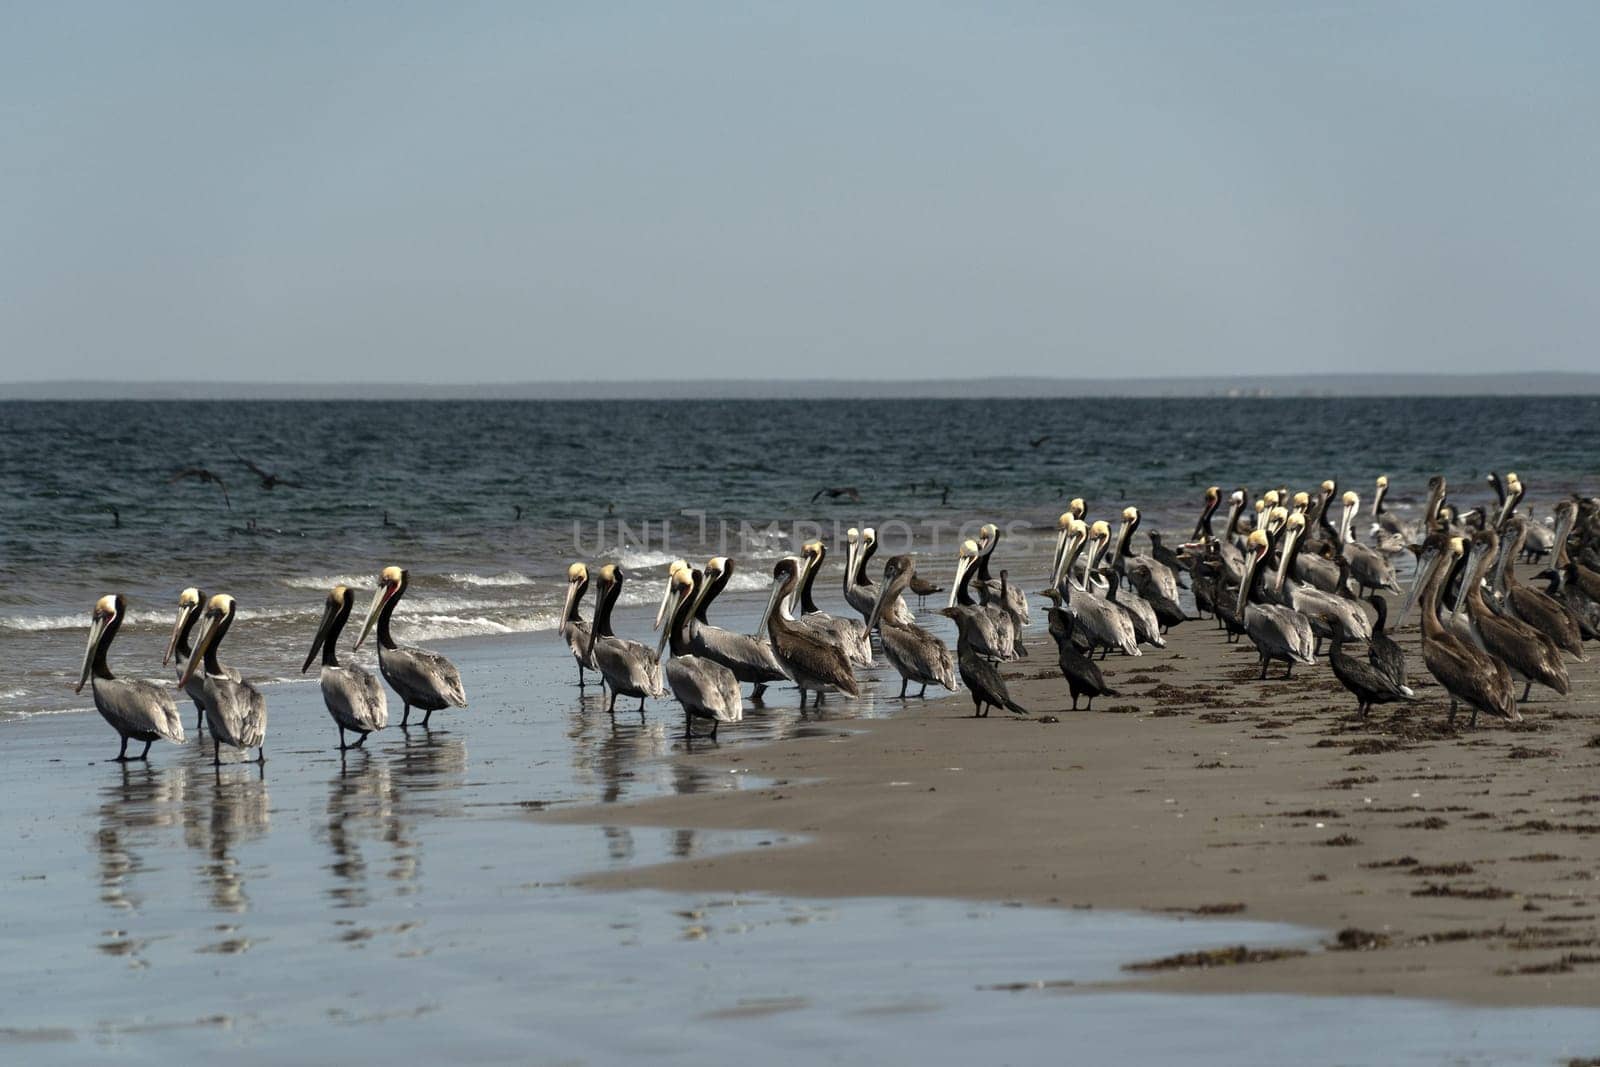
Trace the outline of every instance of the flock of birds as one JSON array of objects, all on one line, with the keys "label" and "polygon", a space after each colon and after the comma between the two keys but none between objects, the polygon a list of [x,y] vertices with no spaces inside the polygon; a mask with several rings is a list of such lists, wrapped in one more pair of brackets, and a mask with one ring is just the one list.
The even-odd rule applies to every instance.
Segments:
[{"label": "flock of birds", "polygon": [[[1073,704],[1113,694],[1095,658],[1164,647],[1169,628],[1192,620],[1178,599],[1186,579],[1197,611],[1257,649],[1263,680],[1271,663],[1311,665],[1322,651],[1364,717],[1374,705],[1413,700],[1403,651],[1390,635],[1420,601],[1423,663],[1449,696],[1452,723],[1460,707],[1513,721],[1536,683],[1565,696],[1571,689],[1564,657],[1585,658],[1582,643],[1600,636],[1600,501],[1575,497],[1556,504],[1552,526],[1518,513],[1526,490],[1517,475],[1489,475],[1496,503],[1459,513],[1449,505],[1443,477],[1433,477],[1419,518],[1407,524],[1383,507],[1389,480],[1377,478],[1368,540],[1356,538],[1360,497],[1325,480],[1315,492],[1267,491],[1249,509],[1246,489],[1232,491],[1220,532],[1215,523],[1225,495],[1211,486],[1191,537],[1175,548],[1151,531],[1149,554],[1135,551],[1140,509],[1125,507],[1115,534],[1106,520],[1089,521],[1081,498],[1059,517],[1046,588],[1048,627]],[[617,698],[675,698],[684,710],[687,738],[698,718],[717,728],[743,719],[745,683],[758,702],[769,685],[787,681],[799,688],[801,709],[831,693],[859,695],[856,671],[874,664],[874,642],[908,687],[967,688],[979,718],[995,708],[1029,714],[1011,695],[1000,665],[1029,655],[1022,635],[1031,618],[1027,597],[993,561],[1003,531],[991,523],[960,545],[943,615],[957,626],[956,648],[919,624],[906,599],[946,591],[918,576],[916,558],[904,553],[886,559],[875,582],[868,566],[878,549],[874,529],[849,529],[841,593],[858,618],[823,612],[814,597],[828,547],[817,540],[775,563],[768,600],[753,634],[714,626],[708,613],[735,573],[736,560],[718,555],[699,568],[674,562],[655,618],[655,646],[616,635],[611,618],[627,577],[617,564],[571,564],[559,630],[577,664],[580,687],[589,671],[601,675],[613,715]],[[184,589],[164,663],[177,659],[177,689],[112,675],[106,654],[128,610],[121,594],[96,601],[77,691],[91,682],[96,707],[122,738],[117,760],[145,759],[154,740],[186,741],[175,693],[186,693],[199,711],[196,729],[212,733],[215,763],[225,745],[264,757],[267,704],[261,692],[217,657],[237,613],[234,597]],[[467,705],[459,672],[445,656],[395,642],[389,624],[409,582],[406,569],[383,568],[354,649],[376,631],[379,671],[410,714]],[[345,750],[388,723],[386,692],[373,672],[338,659],[337,644],[356,602],[355,589],[333,587],[301,673],[321,657],[321,692]],[[1392,559],[1405,551],[1418,558],[1410,591],[1401,590]],[[1519,580],[1513,563],[1548,560],[1540,589]],[[1405,594],[1404,606],[1392,620],[1384,593]],[[592,618],[580,610],[591,583],[596,591]],[[145,744],[139,756],[128,756],[129,740]],[[1366,645],[1365,659],[1347,651],[1356,642]]]}]

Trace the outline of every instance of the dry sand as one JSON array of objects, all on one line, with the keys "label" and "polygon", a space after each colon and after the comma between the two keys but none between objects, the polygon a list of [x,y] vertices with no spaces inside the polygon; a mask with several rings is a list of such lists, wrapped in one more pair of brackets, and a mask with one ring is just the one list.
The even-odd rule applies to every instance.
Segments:
[{"label": "dry sand", "polygon": [[1287,921],[1327,930],[1328,951],[1249,965],[1167,968],[1129,975],[1148,989],[1439,997],[1486,1004],[1600,1005],[1600,661],[1571,664],[1574,697],[1536,690],[1523,724],[1445,725],[1445,700],[1422,664],[1414,626],[1403,633],[1419,703],[1377,710],[1363,723],[1323,659],[1283,681],[1281,665],[1262,683],[1249,644],[1227,645],[1210,620],[1188,623],[1169,634],[1169,648],[1103,664],[1119,695],[1076,713],[1054,664],[1053,646],[1035,617],[1030,659],[1011,672],[1014,692],[1034,717],[973,719],[965,692],[944,700],[908,701],[904,714],[865,724],[843,741],[801,740],[721,756],[715,749],[683,759],[712,768],[735,766],[774,782],[766,789],[681,796],[549,816],[560,821],[628,825],[771,830],[805,835],[805,844],[593,875],[594,887],[761,892],[820,896],[895,895],[953,897]]}]

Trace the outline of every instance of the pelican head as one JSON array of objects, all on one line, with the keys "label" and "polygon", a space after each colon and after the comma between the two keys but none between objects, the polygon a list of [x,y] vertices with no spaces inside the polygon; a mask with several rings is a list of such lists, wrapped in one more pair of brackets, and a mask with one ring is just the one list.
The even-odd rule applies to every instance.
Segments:
[{"label": "pelican head", "polygon": [[1082,497],[1075,497],[1069,503],[1068,508],[1075,519],[1082,519],[1086,511],[1086,506]]},{"label": "pelican head", "polygon": [[343,585],[337,585],[332,588],[325,601],[325,610],[310,650],[302,666],[302,674],[307,671],[320,652],[326,647],[332,652],[339,634],[346,622],[355,602],[355,591]]},{"label": "pelican head", "polygon": [[177,616],[168,645],[162,659],[162,664],[166,665],[173,657],[177,646],[188,633],[200,615],[203,595],[199,588],[189,587],[180,592]]},{"label": "pelican head", "polygon": [[408,583],[409,576],[408,571],[403,568],[391,565],[383,568],[378,577],[378,588],[375,593],[361,631],[353,648],[357,651],[367,638],[381,613],[388,609],[402,596]]},{"label": "pelican head", "polygon": [[204,616],[205,628],[197,640],[178,683],[180,688],[186,684],[204,661],[208,652],[212,651],[230,627],[236,612],[236,601],[231,595],[220,593],[211,597],[206,606]]},{"label": "pelican head", "polygon": [[657,629],[661,628],[663,620],[668,614],[668,603],[673,600],[675,592],[675,583],[680,572],[688,572],[692,573],[686,560],[680,558],[671,562],[668,567],[668,578],[658,610],[651,629]]},{"label": "pelican head", "polygon": [[879,625],[884,607],[907,588],[915,572],[915,561],[910,555],[902,554],[891,557],[884,562],[883,581],[867,621],[867,628],[869,632]]},{"label": "pelican head", "polygon": [[1081,553],[1088,539],[1088,527],[1082,520],[1074,519],[1062,532],[1061,545],[1050,582],[1052,589],[1060,589],[1064,580],[1070,580],[1070,572],[1077,558]]},{"label": "pelican head", "polygon": [[1263,529],[1255,529],[1247,536],[1245,550],[1245,569],[1240,585],[1237,603],[1237,613],[1242,619],[1248,605],[1249,597],[1255,576],[1264,562],[1270,550],[1270,539]]},{"label": "pelican head", "polygon": [[89,679],[97,659],[119,626],[123,613],[124,601],[121,595],[104,595],[96,601],[91,617],[91,624],[85,656],[83,660],[80,677],[74,687],[74,692],[78,694]]},{"label": "pelican head", "polygon": [[[664,612],[670,601],[671,609],[667,614],[667,625],[661,628],[662,632],[656,648],[656,653],[658,660],[666,646],[678,621],[678,614],[685,603],[696,601],[696,574],[685,562],[683,566],[674,566],[669,572],[666,595],[663,599],[662,608]],[[660,626],[661,612],[658,612],[657,625]]]},{"label": "pelican head", "polygon": [[1296,512],[1287,516],[1285,523],[1284,543],[1274,582],[1274,590],[1282,591],[1294,553],[1294,547],[1302,536],[1306,526],[1305,516],[1301,513]]},{"label": "pelican head", "polygon": [[1308,493],[1302,491],[1294,494],[1292,498],[1292,506],[1294,511],[1301,514],[1306,513],[1310,505],[1310,498]]},{"label": "pelican head", "polygon": [[966,539],[959,547],[955,578],[951,586],[947,607],[954,607],[964,579],[969,571],[975,564],[980,554],[980,549],[978,543],[971,539]]},{"label": "pelican head", "polygon": [[[768,630],[774,612],[785,597],[791,595],[800,582],[802,572],[807,563],[799,558],[790,556],[778,560],[773,569],[773,583],[767,604],[761,616],[756,633]],[[812,542],[820,546],[820,542]]]}]

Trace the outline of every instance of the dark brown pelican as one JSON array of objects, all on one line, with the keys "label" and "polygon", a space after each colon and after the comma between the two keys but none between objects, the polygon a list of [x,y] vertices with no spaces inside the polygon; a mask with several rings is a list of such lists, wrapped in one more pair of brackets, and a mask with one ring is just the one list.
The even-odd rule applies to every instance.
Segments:
[{"label": "dark brown pelican", "polygon": [[715,740],[720,724],[740,722],[743,716],[743,703],[738,680],[729,668],[713,660],[693,653],[689,635],[699,598],[703,591],[700,579],[692,569],[684,566],[673,569],[669,576],[670,612],[656,651],[658,659],[664,649],[670,647],[672,655],[662,666],[666,682],[685,712],[685,740],[693,738],[692,719],[701,718],[711,722],[711,738]]},{"label": "dark brown pelican", "polygon": [[1498,536],[1491,528],[1474,535],[1471,541],[1469,564],[1454,609],[1456,615],[1466,610],[1478,642],[1486,651],[1506,664],[1514,676],[1526,682],[1521,701],[1527,702],[1534,681],[1562,695],[1570,694],[1570,680],[1559,649],[1548,637],[1519,619],[1496,613],[1483,598],[1483,577],[1496,558],[1499,548]]},{"label": "dark brown pelican", "polygon": [[858,695],[858,686],[851,668],[851,662],[844,649],[789,619],[783,609],[783,602],[793,596],[800,585],[802,573],[808,566],[796,557],[785,557],[776,563],[773,573],[774,583],[758,629],[767,630],[776,657],[800,690],[801,708],[805,708],[807,691],[815,693],[819,704],[824,693],[836,691],[852,696]]},{"label": "dark brown pelican", "polygon": [[704,572],[704,587],[697,599],[694,619],[688,625],[689,650],[695,655],[707,658],[727,667],[740,682],[753,684],[751,699],[759,702],[769,684],[789,679],[765,636],[756,636],[729,631],[710,624],[707,618],[707,609],[728,583],[735,571],[735,560],[721,556],[708,559]]},{"label": "dark brown pelican", "polygon": [[1364,595],[1370,590],[1381,589],[1401,594],[1393,565],[1386,554],[1373,547],[1361,544],[1354,537],[1353,525],[1359,510],[1359,495],[1348,490],[1342,497],[1343,510],[1338,535],[1339,550],[1349,566],[1350,575],[1357,583],[1359,595]]},{"label": "dark brown pelican", "polygon": [[1314,662],[1315,640],[1309,619],[1300,612],[1279,604],[1255,601],[1271,545],[1266,530],[1252,530],[1246,542],[1246,560],[1244,576],[1239,589],[1235,610],[1260,657],[1261,679],[1265,679],[1269,662],[1278,660],[1286,663],[1286,677],[1291,677],[1294,663],[1309,664]]},{"label": "dark brown pelican", "polygon": [[179,682],[182,689],[203,665],[202,703],[208,727],[214,742],[214,765],[220,765],[220,746],[224,743],[242,750],[259,748],[257,763],[265,764],[264,741],[267,724],[267,707],[263,695],[250,683],[234,680],[218,662],[217,647],[232,626],[237,610],[234,598],[226,594],[217,594],[208,601],[205,613],[206,627],[199,636]]},{"label": "dark brown pelican", "polygon": [[376,624],[380,672],[404,703],[402,729],[408,726],[409,713],[413,706],[424,711],[423,727],[427,728],[433,712],[450,706],[466,707],[467,701],[460,675],[454,664],[438,653],[420,648],[398,645],[393,638],[390,627],[392,613],[408,587],[409,572],[397,566],[388,566],[379,574],[379,584],[354,649],[358,651]]},{"label": "dark brown pelican", "polygon": [[961,680],[971,694],[974,705],[974,717],[987,717],[989,707],[1003,707],[1016,714],[1025,715],[1031,714],[1010,696],[1005,680],[992,660],[975,649],[970,639],[974,629],[975,614],[963,611],[958,607],[946,607],[939,612],[954,620],[958,629],[957,660]]},{"label": "dark brown pelican", "polygon": [[1586,658],[1583,651],[1581,627],[1578,618],[1569,606],[1541,591],[1521,583],[1517,576],[1514,561],[1525,535],[1525,522],[1520,516],[1511,516],[1506,524],[1500,554],[1492,584],[1503,592],[1503,601],[1511,614],[1548,636],[1562,650],[1581,660]]},{"label": "dark brown pelican", "polygon": [[[321,653],[320,687],[327,710],[339,729],[339,749],[362,746],[371,732],[382,730],[387,724],[387,698],[378,677],[358,664],[340,665],[337,656],[337,643],[355,604],[355,590],[338,584],[330,592],[326,600],[324,614],[302,668],[304,674]],[[346,731],[358,733],[358,740],[352,745],[345,744]]]},{"label": "dark brown pelican", "polygon": [[599,570],[596,595],[597,599],[588,648],[610,692],[606,711],[612,714],[619,694],[638,698],[641,715],[647,697],[659,698],[665,695],[661,666],[658,656],[645,644],[616,636],[612,629],[612,614],[627,575],[616,564],[607,564]]},{"label": "dark brown pelican", "polygon": [[[126,599],[118,594],[100,597],[93,609],[89,636],[80,676],[74,688],[77,693],[92,679],[92,692],[97,710],[120,735],[121,745],[116,762],[147,759],[150,745],[158,738],[182,745],[186,738],[175,699],[164,687],[138,679],[117,679],[110,670],[105,656],[126,614]],[[129,738],[144,742],[144,749],[138,757],[129,757],[126,751]]]},{"label": "dark brown pelican", "polygon": [[1050,600],[1053,606],[1046,612],[1049,631],[1057,646],[1059,667],[1067,683],[1073,700],[1072,709],[1077,710],[1080,696],[1087,696],[1086,708],[1092,711],[1092,701],[1097,696],[1114,696],[1119,694],[1107,685],[1097,664],[1078,649],[1073,639],[1073,629],[1076,624],[1075,617],[1063,609],[1063,597],[1057,588],[1049,588],[1038,594]]},{"label": "dark brown pelican", "polygon": [[883,572],[883,583],[867,622],[869,629],[878,629],[886,657],[902,678],[901,699],[905,699],[908,682],[920,683],[919,699],[925,694],[927,684],[936,683],[953,692],[956,688],[955,667],[950,651],[937,636],[914,623],[900,623],[891,618],[886,609],[911,583],[915,574],[915,562],[910,555],[897,555],[886,561]]},{"label": "dark brown pelican", "polygon": [[[201,590],[190,586],[180,593],[178,612],[171,638],[163,657],[163,666],[175,658],[177,674],[181,675],[192,650],[189,639],[192,629],[202,614],[205,595]],[[204,680],[202,676],[195,676],[184,686],[184,692],[190,697],[197,711],[196,731],[201,734],[204,729],[204,713],[201,695]],[[241,678],[237,670],[230,667],[223,667],[232,681],[239,682]]]},{"label": "dark brown pelican", "polygon": [[581,615],[580,604],[590,583],[587,566],[581,562],[575,562],[568,567],[567,590],[561,619],[560,632],[577,664],[580,689],[585,685],[585,670],[598,672],[598,666],[589,653],[591,626]]},{"label": "dark brown pelican", "polygon": [[1343,648],[1344,636],[1342,627],[1334,626],[1328,658],[1335,677],[1356,697],[1360,717],[1365,718],[1374,704],[1386,704],[1414,698],[1414,692],[1371,662],[1359,660],[1345,653]]},{"label": "dark brown pelican", "polygon": [[[1435,560],[1423,577],[1421,622],[1423,659],[1429,670],[1451,696],[1449,721],[1453,724],[1459,703],[1466,702],[1473,710],[1471,724],[1475,726],[1479,710],[1514,722],[1522,719],[1516,707],[1514,685],[1506,665],[1482,649],[1450,632],[1440,620],[1439,612],[1447,570]],[[1434,534],[1428,539],[1429,551],[1441,557],[1458,558],[1461,551],[1461,539]]]},{"label": "dark brown pelican", "polygon": [[1600,573],[1574,559],[1569,550],[1569,539],[1576,523],[1578,507],[1573,501],[1565,501],[1556,507],[1557,525],[1554,537],[1555,547],[1554,567],[1561,576],[1563,587],[1574,590],[1592,603],[1600,603]]},{"label": "dark brown pelican", "polygon": [[839,646],[855,666],[870,667],[873,663],[870,636],[863,621],[832,616],[818,608],[813,596],[814,583],[826,557],[827,549],[823,542],[814,540],[804,544],[801,549],[804,565],[797,588],[793,593],[797,617],[793,622],[800,627],[815,633],[824,640]]}]

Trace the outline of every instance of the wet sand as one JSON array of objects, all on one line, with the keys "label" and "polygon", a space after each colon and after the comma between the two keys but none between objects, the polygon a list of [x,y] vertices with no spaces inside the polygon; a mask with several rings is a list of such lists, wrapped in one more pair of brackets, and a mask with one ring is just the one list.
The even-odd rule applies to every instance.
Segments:
[{"label": "wet sand", "polygon": [[[776,831],[804,836],[801,844],[589,875],[588,886],[835,896],[932,896],[1180,914],[1221,914],[1321,928],[1328,949],[1286,959],[1235,966],[1160,968],[1138,974],[1136,987],[1156,991],[1391,995],[1493,1005],[1600,1005],[1600,662],[1572,663],[1573,697],[1536,690],[1521,725],[1445,726],[1446,699],[1423,668],[1414,627],[1403,633],[1418,703],[1378,709],[1363,723],[1323,659],[1283,681],[1281,665],[1262,683],[1249,644],[1227,645],[1211,621],[1188,623],[1169,634],[1169,648],[1103,664],[1120,695],[1075,713],[1037,616],[1028,659],[1010,671],[1015,694],[1034,717],[973,720],[967,695],[908,703],[902,715],[857,724],[854,735],[678,757],[701,770],[743,769],[774,784],[734,794],[663,797],[604,811],[608,824]],[[580,808],[542,817],[571,823],[598,817]]]}]

